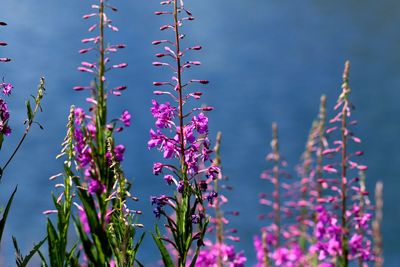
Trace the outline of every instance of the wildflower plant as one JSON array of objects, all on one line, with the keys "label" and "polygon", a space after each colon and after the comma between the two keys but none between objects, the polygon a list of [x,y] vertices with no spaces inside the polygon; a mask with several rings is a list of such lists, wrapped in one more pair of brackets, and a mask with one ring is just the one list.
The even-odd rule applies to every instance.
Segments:
[{"label": "wildflower plant", "polygon": [[[176,165],[158,162],[154,164],[153,171],[155,175],[163,174],[165,183],[175,186],[172,195],[163,195],[152,197],[152,203],[155,207],[154,213],[157,218],[163,217],[167,220],[165,225],[172,234],[172,238],[163,237],[157,226],[153,237],[161,253],[165,266],[173,266],[173,261],[171,256],[167,251],[164,243],[171,244],[178,254],[178,266],[194,265],[199,254],[209,221],[206,215],[204,200],[211,202],[218,196],[214,191],[208,192],[208,184],[218,177],[219,167],[213,165],[210,156],[212,151],[208,137],[208,118],[204,112],[214,109],[207,106],[190,106],[189,99],[199,100],[203,93],[191,87],[208,84],[208,80],[193,79],[185,80],[184,75],[190,68],[200,65],[200,61],[187,60],[191,53],[203,49],[198,45],[190,46],[186,48],[182,47],[186,35],[181,33],[181,29],[184,23],[194,20],[192,13],[186,8],[183,0],[167,0],[160,3],[169,10],[154,12],[158,16],[172,16],[172,23],[160,27],[161,32],[172,32],[172,39],[167,38],[153,41],[153,45],[164,46],[164,50],[155,56],[163,61],[152,62],[155,67],[166,68],[172,70],[173,75],[170,81],[157,81],[152,84],[157,87],[167,87],[172,90],[154,91],[155,95],[167,97],[169,101],[160,103],[152,99],[151,113],[156,120],[155,125],[156,129],[150,129],[149,149],[156,148],[162,152],[164,158],[178,161]],[[188,254],[193,246],[193,257],[189,259]],[[172,215],[164,209],[167,207],[171,209]]]},{"label": "wildflower plant", "polygon": [[[355,161],[357,157],[363,156],[363,152],[355,148],[361,141],[350,128],[358,123],[350,118],[353,107],[350,101],[349,71],[350,63],[346,62],[343,76],[342,91],[334,108],[337,113],[329,122],[330,126],[326,126],[326,98],[322,96],[319,118],[313,123],[298,172],[301,179],[283,187],[288,188],[288,193],[285,197],[287,205],[282,205],[280,201],[279,176],[273,175],[279,173],[276,165],[272,171],[272,176],[267,172],[262,176],[272,181],[275,186],[271,198],[262,198],[260,202],[273,207],[269,217],[273,220],[271,233],[263,232],[262,238],[256,237],[254,242],[257,254],[258,266],[310,266],[349,266],[350,262],[355,262],[360,266],[365,266],[376,259],[372,247],[372,236],[371,221],[373,215],[371,211],[372,207],[365,184],[365,172],[368,167]],[[295,220],[285,220],[285,226],[280,225],[282,221],[280,215],[282,208],[286,208],[287,213],[294,216]],[[273,139],[272,146],[273,152],[271,158],[276,158],[277,144]],[[337,140],[330,141],[335,132],[340,136]],[[281,243],[282,238],[286,243]]]},{"label": "wildflower plant", "polygon": [[[330,263],[340,262],[343,266],[348,266],[350,261],[355,260],[361,263],[371,261],[374,259],[371,247],[370,226],[372,214],[362,208],[365,204],[365,197],[368,193],[360,181],[359,171],[364,172],[368,167],[355,161],[365,153],[357,149],[354,153],[349,150],[361,142],[361,139],[357,137],[351,129],[351,127],[357,124],[357,120],[351,120],[352,110],[354,107],[350,101],[350,96],[351,90],[349,84],[349,76],[350,62],[346,61],[343,76],[342,91],[334,108],[337,113],[330,121],[331,127],[326,130],[327,134],[332,134],[335,132],[339,132],[340,139],[334,140],[332,145],[323,151],[324,155],[331,158],[331,163],[324,165],[324,170],[328,175],[340,174],[340,179],[334,178],[327,180],[328,186],[326,195],[320,199],[320,203],[329,203],[333,211],[334,220],[338,220],[338,224],[333,226],[339,228],[337,231],[337,236],[328,240],[334,249],[334,253],[329,253],[332,258]],[[323,253],[324,249],[317,242],[318,253]],[[339,162],[335,161],[335,156],[340,159]],[[336,203],[340,203],[339,208]],[[335,210],[339,211],[337,214]]]},{"label": "wildflower plant", "polygon": [[[125,110],[120,117],[109,121],[107,115],[107,100],[110,95],[120,96],[127,87],[123,84],[109,90],[110,82],[106,75],[110,70],[126,68],[128,64],[123,62],[111,65],[111,55],[126,46],[123,44],[107,44],[106,35],[107,28],[115,33],[118,29],[107,15],[109,11],[116,13],[117,9],[106,0],[99,0],[97,4],[92,5],[93,13],[84,15],[83,20],[97,18],[97,22],[88,28],[90,33],[98,32],[94,37],[84,38],[81,42],[90,46],[80,50],[80,54],[97,53],[96,62],[83,61],[77,70],[92,75],[93,79],[89,86],[74,86],[75,91],[89,91],[92,95],[86,99],[90,106],[87,113],[84,109],[77,107],[71,107],[66,136],[60,156],[65,156],[64,171],[60,176],[64,177],[63,183],[55,186],[63,189],[59,196],[53,196],[56,209],[44,213],[57,213],[58,229],[56,229],[50,219],[48,220],[49,252],[50,261],[52,266],[64,266],[78,264],[78,257],[82,252],[84,262],[89,266],[133,266],[136,260],[136,253],[143,238],[143,234],[137,242],[134,241],[137,227],[141,227],[136,221],[136,216],[140,211],[128,209],[128,200],[138,200],[129,193],[131,185],[122,171],[121,163],[124,159],[125,147],[121,144],[116,145],[114,135],[130,125],[131,116],[129,112]],[[71,249],[67,249],[69,220],[72,215],[79,239],[79,244],[75,244]],[[79,249],[78,253],[74,252]]]},{"label": "wildflower plant", "polygon": [[[294,208],[290,200],[297,197],[293,193],[293,185],[284,181],[292,177],[286,170],[287,163],[280,153],[280,149],[278,131],[278,125],[273,122],[272,127],[271,152],[267,155],[266,160],[272,163],[272,168],[264,171],[261,175],[261,179],[269,181],[272,185],[272,194],[260,193],[260,204],[269,207],[269,212],[258,217],[263,220],[267,219],[272,222],[261,228],[261,236],[254,237],[254,242],[257,258],[257,262],[256,266],[279,266],[284,263],[288,265],[297,263],[302,264],[304,261],[301,251],[301,242],[297,241],[301,239],[301,230],[299,226],[293,222],[293,218]],[[288,221],[292,222],[291,225]]]}]

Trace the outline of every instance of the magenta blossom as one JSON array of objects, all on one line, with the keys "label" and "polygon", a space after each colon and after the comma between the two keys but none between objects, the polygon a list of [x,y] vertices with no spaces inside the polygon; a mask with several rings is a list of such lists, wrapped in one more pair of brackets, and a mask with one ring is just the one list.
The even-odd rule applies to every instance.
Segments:
[{"label": "magenta blossom", "polygon": [[4,83],[4,81],[1,85],[0,83],[0,87],[2,88],[2,91],[4,95],[8,96],[10,95],[13,88],[13,85],[9,83]]},{"label": "magenta blossom", "polygon": [[129,127],[131,123],[131,115],[126,109],[122,114],[120,118],[118,119],[127,127]]}]

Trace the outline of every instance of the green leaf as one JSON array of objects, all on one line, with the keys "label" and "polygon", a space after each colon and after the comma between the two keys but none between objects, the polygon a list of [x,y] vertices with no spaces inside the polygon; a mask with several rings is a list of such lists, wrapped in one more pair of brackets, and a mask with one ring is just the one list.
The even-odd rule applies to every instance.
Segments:
[{"label": "green leaf", "polygon": [[68,252],[66,256],[67,258],[65,264],[65,266],[76,266],[78,261],[78,255],[75,259],[74,254],[78,244],[76,244],[71,248],[70,252]]},{"label": "green leaf", "polygon": [[33,114],[30,102],[28,99],[26,102],[27,114],[28,120],[29,122],[33,120]]},{"label": "green leaf", "polygon": [[91,242],[84,231],[82,226],[80,220],[74,217],[73,216],[74,225],[75,227],[81,242],[86,255],[88,258],[90,262],[97,262],[97,259],[92,250],[93,246],[92,242]]},{"label": "green leaf", "polygon": [[145,231],[141,236],[136,244],[133,249],[133,253],[132,258],[135,263],[135,261],[140,265],[138,266],[142,266],[141,263],[136,260],[136,255],[139,248],[144,238],[145,234]]},{"label": "green leaf", "polygon": [[9,199],[5,209],[1,220],[0,221],[0,242],[2,239],[2,237],[6,222],[9,211],[15,194],[17,190],[17,186],[16,186],[10,198]]},{"label": "green leaf", "polygon": [[135,253],[139,248],[139,247],[141,244],[144,238],[145,234],[146,233],[142,233],[142,234],[135,246],[134,249]]},{"label": "green leaf", "polygon": [[50,219],[48,219],[47,227],[48,243],[48,250],[50,262],[51,267],[52,266],[59,266],[59,254],[60,256],[58,244],[59,246],[59,238],[57,233]]},{"label": "green leaf", "polygon": [[45,257],[41,251],[40,250],[36,251],[38,252],[38,254],[40,257],[42,261],[41,263],[41,267],[48,267],[48,265],[46,261]]},{"label": "green leaf", "polygon": [[154,240],[159,250],[162,257],[163,262],[165,267],[174,267],[174,264],[166,248],[161,239],[161,236],[160,231],[157,225],[155,227],[156,235],[152,234]]},{"label": "green leaf", "polygon": [[23,261],[21,265],[18,266],[21,267],[26,267],[31,258],[38,252],[40,248],[44,243],[46,241],[47,237],[45,237],[45,238],[38,243],[39,244],[34,245],[33,249],[30,251],[28,255],[23,258]]}]

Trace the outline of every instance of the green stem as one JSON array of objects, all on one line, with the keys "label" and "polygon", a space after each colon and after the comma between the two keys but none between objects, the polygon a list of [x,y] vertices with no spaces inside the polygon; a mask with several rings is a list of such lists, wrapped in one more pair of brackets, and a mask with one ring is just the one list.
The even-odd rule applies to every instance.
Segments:
[{"label": "green stem", "polygon": [[44,78],[41,78],[40,81],[37,97],[35,99],[35,106],[34,110],[32,114],[32,117],[27,119],[27,126],[23,135],[13,152],[10,157],[1,169],[0,179],[5,170],[12,160],[23,143],[29,132],[31,128],[34,121],[34,119],[37,113],[40,108],[41,101],[44,95],[45,88],[44,85]]}]

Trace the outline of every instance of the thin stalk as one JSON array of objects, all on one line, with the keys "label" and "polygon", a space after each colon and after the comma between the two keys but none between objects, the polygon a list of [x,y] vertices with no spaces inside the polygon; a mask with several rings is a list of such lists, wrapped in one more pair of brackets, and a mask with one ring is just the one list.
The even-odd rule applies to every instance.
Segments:
[{"label": "thin stalk", "polygon": [[[104,132],[106,128],[107,118],[106,106],[105,87],[104,83],[105,69],[105,44],[104,46],[105,40],[104,28],[105,20],[104,22],[105,12],[105,5],[104,0],[100,0],[99,13],[99,63],[98,61],[99,70],[97,80],[97,107],[95,111],[96,113],[96,126],[97,130],[96,134],[97,136],[96,141],[98,157],[96,157],[98,160],[98,168],[99,180],[105,184],[108,191],[109,189],[109,182],[107,170],[108,170],[105,156],[106,154],[107,146]],[[104,195],[100,193],[96,194],[98,201],[101,214],[101,223],[105,228],[106,224],[107,203],[104,200]]]},{"label": "thin stalk", "polygon": [[[367,200],[364,194],[365,191],[366,193],[366,176],[364,171],[360,171],[359,173],[360,183],[360,212],[358,216],[361,218],[363,217],[367,203],[366,202]],[[364,265],[364,261],[361,255],[358,259],[359,267],[363,267]],[[362,227],[360,226],[358,230],[359,235],[363,238],[362,239],[364,238],[364,231]]]},{"label": "thin stalk", "polygon": [[375,212],[375,219],[373,222],[372,226],[373,230],[374,248],[374,252],[376,257],[375,266],[376,267],[382,267],[383,265],[384,260],[383,255],[383,246],[381,228],[383,216],[383,184],[380,180],[376,183],[375,192],[375,201],[376,205]]},{"label": "thin stalk", "polygon": [[[308,202],[309,196],[311,175],[312,159],[312,154],[314,146],[315,134],[316,130],[318,130],[318,121],[314,121],[312,124],[306,145],[305,150],[302,157],[303,164],[302,169],[302,174],[300,186],[301,198],[304,203]],[[307,217],[308,213],[306,206],[301,206],[300,211],[300,229],[301,233],[300,242],[300,246],[303,252],[306,253],[306,244],[307,226],[305,222]]]},{"label": "thin stalk", "polygon": [[[223,221],[222,223],[223,214],[221,210],[220,205],[219,198],[218,198],[215,204],[216,222],[216,234],[218,247],[217,260],[217,267],[223,267],[223,262],[221,250],[221,246],[223,243]],[[216,139],[216,144],[214,148],[215,154],[214,164],[219,167],[221,166],[220,147],[222,135],[220,131],[219,133],[218,131]],[[214,184],[214,189],[217,193],[218,191],[218,183],[219,179],[215,179]]]},{"label": "thin stalk", "polygon": [[279,247],[280,243],[281,222],[280,209],[281,211],[280,194],[279,171],[280,156],[279,151],[278,131],[278,127],[276,123],[273,123],[272,126],[272,143],[271,141],[272,152],[274,164],[273,168],[274,188],[273,196],[274,202],[273,208],[274,210],[274,222],[277,228],[276,231],[276,241],[277,239],[276,247]]},{"label": "thin stalk", "polygon": [[181,61],[180,38],[179,33],[178,4],[178,0],[174,0],[174,9],[173,13],[174,21],[175,41],[176,45],[176,53],[177,71],[178,89],[179,99],[178,97],[179,105],[179,114],[180,146],[181,168],[182,176],[185,182],[185,189],[186,187],[186,183],[188,183],[187,179],[188,179],[186,174],[187,168],[186,163],[184,159],[185,155],[184,129],[184,122],[183,103],[182,84]]},{"label": "thin stalk", "polygon": [[348,253],[349,255],[348,246],[348,235],[346,214],[347,204],[347,141],[348,143],[347,134],[347,119],[348,113],[347,111],[349,107],[348,96],[350,90],[348,82],[349,82],[349,69],[350,65],[349,61],[346,61],[343,76],[343,82],[342,86],[344,94],[343,95],[343,100],[344,102],[342,111],[341,124],[342,153],[341,154],[341,174],[342,178],[341,184],[342,204],[341,208],[342,230],[343,230],[342,237],[342,254],[344,261],[344,267],[348,267]]},{"label": "thin stalk", "polygon": [[180,142],[180,154],[181,176],[184,182],[184,188],[182,194],[182,200],[180,210],[179,208],[180,213],[178,213],[178,230],[182,235],[180,248],[179,255],[179,266],[185,267],[188,250],[186,240],[191,237],[192,234],[191,223],[187,224],[190,220],[190,192],[189,183],[187,175],[187,165],[185,161],[185,151],[184,128],[183,96],[182,89],[181,56],[179,27],[178,8],[178,0],[174,0],[174,11],[173,9],[174,25],[175,39],[177,71],[177,84],[179,108],[179,120]]},{"label": "thin stalk", "polygon": [[263,261],[264,267],[269,267],[270,265],[269,266],[268,250],[267,237],[267,233],[266,231],[262,231],[262,246],[264,254],[264,258]]},{"label": "thin stalk", "polygon": [[325,147],[325,134],[326,112],[326,96],[322,94],[320,101],[319,123],[319,136],[318,134],[319,146],[317,152],[317,160],[316,175],[316,179],[317,193],[318,199],[322,197],[322,187],[320,183],[318,181],[323,178],[323,156],[322,154]]}]

